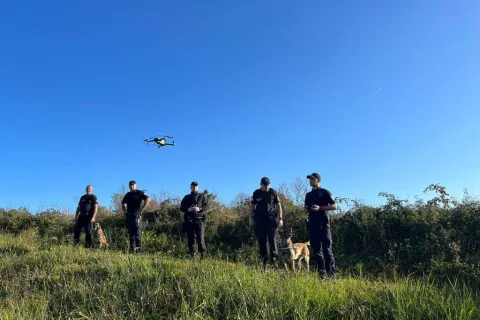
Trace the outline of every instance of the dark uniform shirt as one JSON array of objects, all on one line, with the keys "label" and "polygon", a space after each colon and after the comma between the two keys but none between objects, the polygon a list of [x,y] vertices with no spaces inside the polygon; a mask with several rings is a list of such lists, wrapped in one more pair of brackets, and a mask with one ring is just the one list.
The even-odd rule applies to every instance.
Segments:
[{"label": "dark uniform shirt", "polygon": [[[192,192],[189,194],[185,195],[181,202],[180,210],[184,213],[184,217],[185,219],[189,217],[197,217],[197,215],[204,216],[206,211],[209,209],[208,204],[206,197],[203,193],[197,192]],[[193,206],[198,206],[200,209],[200,211],[196,213],[194,212],[190,212],[187,210],[191,207],[195,207]]]},{"label": "dark uniform shirt", "polygon": [[254,216],[276,216],[277,214],[276,204],[280,203],[277,192],[271,188],[267,191],[263,191],[260,189],[255,190],[252,196],[251,204],[256,205],[254,212]]},{"label": "dark uniform shirt", "polygon": [[317,211],[313,211],[309,209],[314,205],[323,206],[327,206],[335,203],[335,199],[334,201],[332,194],[329,190],[323,188],[319,188],[316,190],[312,190],[306,194],[304,207],[309,210],[309,220],[318,219],[324,219],[326,216],[326,212],[323,210]]},{"label": "dark uniform shirt", "polygon": [[92,194],[91,195],[85,194],[80,199],[78,204],[80,213],[82,215],[86,215],[93,216],[95,205],[98,205],[98,200],[96,195]]},{"label": "dark uniform shirt", "polygon": [[139,215],[141,210],[142,199],[143,200],[147,200],[145,199],[150,198],[142,191],[137,189],[132,191],[132,190],[125,194],[125,195],[122,201],[122,204],[127,204],[127,214],[132,215]]}]

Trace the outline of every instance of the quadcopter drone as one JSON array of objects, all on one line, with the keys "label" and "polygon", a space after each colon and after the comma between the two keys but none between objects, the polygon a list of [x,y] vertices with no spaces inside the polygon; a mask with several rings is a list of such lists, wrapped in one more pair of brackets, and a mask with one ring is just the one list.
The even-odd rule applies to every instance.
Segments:
[{"label": "quadcopter drone", "polygon": [[175,142],[169,143],[167,143],[167,139],[170,138],[174,138],[169,136],[164,136],[163,138],[153,137],[144,140],[147,144],[150,142],[155,142],[159,148],[169,145],[171,146],[175,146]]}]

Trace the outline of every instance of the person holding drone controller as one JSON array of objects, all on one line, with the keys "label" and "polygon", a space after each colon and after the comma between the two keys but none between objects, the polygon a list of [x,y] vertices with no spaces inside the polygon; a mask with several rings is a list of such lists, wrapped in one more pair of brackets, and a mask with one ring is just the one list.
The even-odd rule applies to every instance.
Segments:
[{"label": "person holding drone controller", "polygon": [[196,240],[201,259],[203,259],[206,251],[206,247],[204,237],[204,233],[205,227],[204,223],[206,219],[205,213],[208,211],[209,207],[205,194],[198,192],[199,188],[199,185],[197,181],[193,181],[190,186],[191,192],[190,194],[185,195],[181,202],[180,209],[184,214],[184,222],[181,230],[187,233],[187,243],[190,254],[192,258],[195,258],[195,252],[194,245]]}]

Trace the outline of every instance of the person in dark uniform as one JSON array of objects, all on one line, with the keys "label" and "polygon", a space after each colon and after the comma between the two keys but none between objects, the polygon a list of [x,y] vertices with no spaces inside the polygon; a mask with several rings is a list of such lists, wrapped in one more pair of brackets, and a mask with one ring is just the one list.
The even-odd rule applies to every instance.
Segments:
[{"label": "person in dark uniform", "polygon": [[310,235],[310,242],[312,249],[312,256],[314,256],[317,271],[321,279],[325,278],[326,274],[335,278],[336,274],[335,262],[332,247],[332,238],[329,217],[327,211],[336,210],[337,208],[335,201],[330,191],[320,187],[321,176],[317,173],[313,173],[307,176],[312,190],[306,194],[304,206],[308,213],[307,227]]},{"label": "person in dark uniform", "polygon": [[192,258],[195,258],[195,252],[194,245],[196,240],[201,259],[203,259],[206,251],[206,247],[204,237],[204,233],[205,227],[204,223],[206,219],[206,212],[208,211],[209,207],[205,194],[199,192],[199,182],[193,181],[190,186],[191,192],[190,194],[185,195],[180,204],[180,209],[184,214],[183,230],[187,233],[187,243],[190,254]]},{"label": "person in dark uniform", "polygon": [[272,262],[278,260],[278,250],[276,240],[276,231],[278,227],[283,228],[283,216],[281,204],[276,190],[270,187],[270,180],[266,177],[262,177],[260,184],[261,188],[254,191],[251,201],[251,207],[249,219],[249,223],[251,227],[254,226],[255,235],[259,244],[260,258],[262,269],[265,270],[267,261],[267,248],[266,246],[268,238],[271,260]]},{"label": "person in dark uniform", "polygon": [[80,240],[80,235],[83,228],[85,231],[85,248],[93,248],[92,237],[93,223],[95,220],[98,210],[98,201],[97,196],[93,194],[93,186],[89,185],[86,188],[86,194],[82,195],[79,201],[77,208],[75,217],[74,240],[74,246],[76,247]]},{"label": "person in dark uniform", "polygon": [[[141,228],[140,224],[141,216],[144,210],[150,202],[149,196],[142,191],[137,189],[136,181],[132,180],[129,184],[130,191],[126,193],[122,201],[122,205],[126,216],[126,226],[129,234],[130,250],[131,253],[141,253]],[[143,200],[143,206],[141,205]]]}]

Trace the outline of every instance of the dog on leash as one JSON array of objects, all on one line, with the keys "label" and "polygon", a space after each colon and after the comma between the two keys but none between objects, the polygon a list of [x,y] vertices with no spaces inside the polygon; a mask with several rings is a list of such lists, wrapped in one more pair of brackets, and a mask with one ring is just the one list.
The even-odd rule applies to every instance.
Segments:
[{"label": "dog on leash", "polygon": [[310,254],[308,246],[310,245],[310,241],[303,243],[293,243],[292,239],[293,235],[292,228],[288,233],[282,232],[282,252],[281,256],[285,267],[288,271],[289,264],[294,272],[295,270],[295,263],[296,261],[300,271],[301,269],[301,264],[302,260],[304,260],[308,271],[310,271],[309,266]]},{"label": "dog on leash", "polygon": [[98,248],[108,247],[109,245],[109,243],[108,243],[105,235],[103,230],[98,222],[94,224],[94,238],[97,249]]}]

